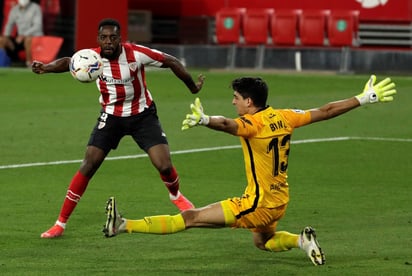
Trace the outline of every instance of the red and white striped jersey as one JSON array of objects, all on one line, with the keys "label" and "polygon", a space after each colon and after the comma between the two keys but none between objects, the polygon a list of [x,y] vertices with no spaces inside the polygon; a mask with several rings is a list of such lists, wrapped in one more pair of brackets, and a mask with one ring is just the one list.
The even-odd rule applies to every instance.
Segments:
[{"label": "red and white striped jersey", "polygon": [[[164,53],[143,46],[130,43],[121,43],[122,50],[120,56],[114,60],[103,59],[104,66],[102,75],[97,79],[96,83],[100,92],[100,96],[99,101],[103,108],[104,112],[115,116],[126,117],[138,114],[150,106],[153,100],[152,96],[146,85],[145,74],[145,66],[161,67],[165,58]],[[94,50],[100,54],[101,48],[94,48]]]}]

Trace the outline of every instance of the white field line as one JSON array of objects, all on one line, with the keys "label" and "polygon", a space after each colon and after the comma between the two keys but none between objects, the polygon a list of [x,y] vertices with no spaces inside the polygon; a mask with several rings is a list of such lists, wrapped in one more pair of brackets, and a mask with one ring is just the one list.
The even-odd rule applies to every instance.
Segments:
[{"label": "white field line", "polygon": [[[368,140],[375,141],[398,142],[412,142],[412,139],[396,138],[367,137],[332,137],[328,138],[308,139],[292,141],[291,144],[317,143],[322,142],[330,142],[352,140]],[[4,169],[8,169],[30,167],[40,166],[59,165],[75,163],[81,163],[83,160],[61,160],[59,161],[42,162],[19,164],[1,165],[0,170]],[[213,151],[229,149],[240,148],[240,145],[232,145],[230,146],[212,147],[206,148],[192,149],[175,151],[171,152],[172,155],[192,153],[208,151]],[[145,154],[129,155],[120,156],[112,157],[108,157],[104,160],[115,160],[130,159],[143,158],[148,156],[144,153]]]}]

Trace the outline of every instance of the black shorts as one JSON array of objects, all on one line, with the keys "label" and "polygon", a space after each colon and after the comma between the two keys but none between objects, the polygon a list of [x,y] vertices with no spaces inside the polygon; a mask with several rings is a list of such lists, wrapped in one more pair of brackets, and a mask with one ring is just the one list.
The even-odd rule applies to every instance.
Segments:
[{"label": "black shorts", "polygon": [[88,142],[88,146],[93,145],[103,150],[107,155],[111,149],[116,149],[121,139],[126,135],[130,135],[142,150],[146,152],[152,146],[160,144],[168,144],[168,141],[159,121],[155,104],[153,103],[151,106],[140,114],[128,117],[118,117],[102,112],[99,117]]}]

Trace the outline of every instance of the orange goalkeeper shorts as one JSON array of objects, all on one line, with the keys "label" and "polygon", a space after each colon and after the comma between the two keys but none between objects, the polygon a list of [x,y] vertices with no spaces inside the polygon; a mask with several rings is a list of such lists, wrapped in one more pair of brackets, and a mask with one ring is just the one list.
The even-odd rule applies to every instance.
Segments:
[{"label": "orange goalkeeper shorts", "polygon": [[236,228],[245,228],[249,229],[254,232],[274,232],[276,229],[277,223],[284,215],[287,207],[287,203],[278,207],[272,208],[259,207],[255,208],[251,208],[250,203],[247,198],[234,197],[226,200],[221,201],[221,205],[225,213],[225,217],[228,217],[228,211],[235,217],[235,221],[229,226]]}]

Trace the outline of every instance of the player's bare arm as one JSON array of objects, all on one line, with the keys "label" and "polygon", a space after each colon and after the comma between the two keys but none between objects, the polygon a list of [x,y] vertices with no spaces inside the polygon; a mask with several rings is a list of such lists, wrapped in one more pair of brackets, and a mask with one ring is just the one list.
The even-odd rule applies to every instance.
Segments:
[{"label": "player's bare arm", "polygon": [[205,78],[201,73],[198,77],[197,82],[194,81],[192,77],[179,60],[171,55],[165,54],[165,59],[162,66],[164,68],[170,68],[177,77],[182,80],[191,92],[193,94],[194,94],[198,93],[201,89],[203,85]]},{"label": "player's bare arm", "polygon": [[38,74],[51,73],[58,73],[65,72],[69,71],[69,66],[71,58],[69,57],[65,57],[58,59],[47,64],[38,61],[34,61],[32,65],[32,70],[33,72]]},{"label": "player's bare arm", "polygon": [[319,108],[313,109],[310,110],[311,114],[311,123],[332,118],[338,116],[347,112],[359,106],[367,104],[391,102],[393,99],[393,95],[396,95],[395,83],[392,82],[390,78],[386,78],[378,83],[376,85],[376,75],[371,75],[371,76],[364,86],[363,92],[358,95],[354,97],[339,101],[329,103]]},{"label": "player's bare arm", "polygon": [[237,134],[238,126],[238,125],[234,119],[223,117],[225,116],[210,116],[209,119],[209,124],[206,126],[208,127],[215,130],[226,132],[230,134],[235,135]]},{"label": "player's bare arm", "polygon": [[311,123],[318,122],[318,121],[327,120],[345,113],[359,106],[360,106],[360,104],[358,100],[354,97],[347,99],[328,103],[318,108],[312,109],[310,110],[311,116]]}]

